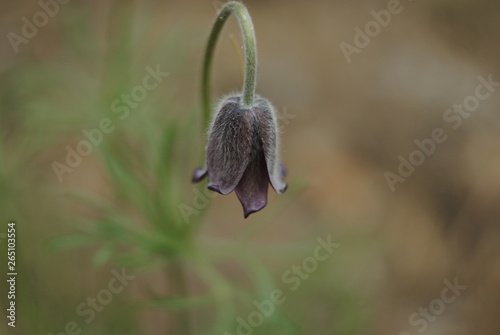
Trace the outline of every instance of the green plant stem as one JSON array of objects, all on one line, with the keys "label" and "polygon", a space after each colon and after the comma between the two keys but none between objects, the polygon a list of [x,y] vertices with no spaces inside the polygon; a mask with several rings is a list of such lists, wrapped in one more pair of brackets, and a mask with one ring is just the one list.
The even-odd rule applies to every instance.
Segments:
[{"label": "green plant stem", "polygon": [[203,65],[202,82],[203,118],[204,126],[207,126],[210,118],[210,68],[216,43],[223,26],[229,16],[233,13],[239,22],[244,44],[245,58],[245,73],[243,91],[242,108],[248,108],[252,106],[254,101],[256,81],[256,42],[253,23],[247,9],[242,3],[236,1],[232,1],[225,4],[219,12],[211,32],[206,49]]}]

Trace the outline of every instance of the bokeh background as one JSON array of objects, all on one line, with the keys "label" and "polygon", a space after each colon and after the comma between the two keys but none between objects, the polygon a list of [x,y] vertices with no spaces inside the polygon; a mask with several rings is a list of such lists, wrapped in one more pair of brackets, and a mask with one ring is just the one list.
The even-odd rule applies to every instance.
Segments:
[{"label": "bokeh background", "polygon": [[[271,189],[267,208],[245,220],[236,196],[201,196],[205,186],[190,184],[191,171],[202,164],[204,138],[200,104],[200,70],[206,39],[221,2],[203,1],[105,0],[57,2],[24,0],[0,2],[0,183],[1,283],[6,281],[6,230],[9,219],[17,222],[17,327],[8,327],[5,315],[8,302],[5,284],[0,286],[1,334],[359,334],[498,335],[500,331],[500,206],[500,92],[494,92],[454,130],[443,117],[448,109],[474,95],[482,77],[500,81],[500,3],[488,0],[400,0],[402,10],[347,62],[340,43],[354,44],[355,30],[374,20],[371,11],[387,10],[389,1],[245,1],[253,18],[258,44],[258,93],[272,100],[281,118],[283,160],[288,170],[289,191],[278,197]],[[216,50],[212,82],[214,99],[242,87],[240,43],[238,25],[232,17],[224,28]],[[434,128],[442,128],[448,136],[403,183],[396,183],[393,192],[386,181],[386,171],[397,173],[401,155],[405,160],[418,148],[414,141],[430,138]],[[65,163],[68,147],[75,148],[85,137],[82,131],[96,129],[106,117],[115,128],[59,181],[52,164]],[[142,84],[148,66],[169,74],[121,120],[112,103]],[[295,291],[282,276],[314,255],[319,238],[340,244],[334,253],[303,278]],[[265,301],[278,288],[287,298],[255,327],[240,327],[257,308],[254,303]],[[22,36],[22,27],[43,9],[42,4],[54,12],[32,35],[14,48],[10,32]],[[133,277],[120,292],[106,295],[115,270]],[[79,306],[90,308],[88,299],[97,298],[94,319],[77,312]],[[456,295],[447,290],[448,303],[442,298],[447,283],[463,285]]]}]

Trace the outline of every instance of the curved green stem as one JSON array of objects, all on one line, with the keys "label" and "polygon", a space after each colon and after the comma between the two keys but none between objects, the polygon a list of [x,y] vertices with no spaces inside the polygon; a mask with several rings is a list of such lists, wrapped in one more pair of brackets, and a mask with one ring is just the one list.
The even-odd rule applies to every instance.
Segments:
[{"label": "curved green stem", "polygon": [[242,3],[235,1],[230,1],[224,5],[219,12],[210,34],[204,58],[203,66],[202,83],[203,117],[205,126],[208,124],[210,116],[210,68],[216,43],[223,26],[227,19],[231,14],[235,15],[240,25],[244,44],[245,56],[245,73],[243,91],[242,108],[248,108],[252,106],[255,94],[256,78],[256,42],[253,24],[247,9]]}]

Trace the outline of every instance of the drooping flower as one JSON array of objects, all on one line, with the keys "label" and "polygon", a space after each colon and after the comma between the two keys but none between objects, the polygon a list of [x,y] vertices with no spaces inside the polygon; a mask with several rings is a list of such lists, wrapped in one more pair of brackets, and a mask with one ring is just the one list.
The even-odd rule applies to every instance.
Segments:
[{"label": "drooping flower", "polygon": [[221,194],[226,195],[235,190],[244,210],[244,218],[262,209],[267,205],[267,196],[268,184],[270,184],[279,195],[286,190],[287,185],[283,180],[285,173],[284,167],[279,163],[279,135],[276,114],[271,104],[266,100],[257,96],[252,107],[248,108],[241,108],[241,97],[237,96],[224,99],[217,109],[208,132],[208,143],[206,147],[206,167],[196,169],[193,175],[193,182],[198,182],[208,175],[208,188]]}]

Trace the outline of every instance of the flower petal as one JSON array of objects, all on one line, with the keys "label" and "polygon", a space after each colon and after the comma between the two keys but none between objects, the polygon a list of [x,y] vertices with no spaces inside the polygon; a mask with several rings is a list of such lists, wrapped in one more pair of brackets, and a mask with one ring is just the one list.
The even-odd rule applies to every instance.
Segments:
[{"label": "flower petal", "polygon": [[256,117],[258,118],[260,127],[260,135],[263,147],[270,183],[277,193],[280,194],[286,191],[287,185],[283,178],[285,174],[284,166],[279,162],[279,137],[278,124],[273,106],[266,100],[259,97],[257,100],[257,106],[254,108]]},{"label": "flower petal", "polygon": [[239,109],[238,99],[226,99],[216,116],[210,132],[207,148],[207,162],[209,181],[209,188],[222,194],[227,194],[233,191],[242,177],[249,162],[250,152],[252,144],[252,137],[253,117],[250,110]]},{"label": "flower petal", "polygon": [[192,177],[192,181],[193,183],[197,183],[204,179],[207,175],[207,168],[203,167],[201,167],[194,170]]},{"label": "flower petal", "polygon": [[246,218],[251,214],[263,209],[267,203],[267,194],[269,179],[264,154],[261,147],[257,148],[253,148],[254,153],[252,158],[235,190],[244,210],[244,217]]}]

